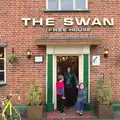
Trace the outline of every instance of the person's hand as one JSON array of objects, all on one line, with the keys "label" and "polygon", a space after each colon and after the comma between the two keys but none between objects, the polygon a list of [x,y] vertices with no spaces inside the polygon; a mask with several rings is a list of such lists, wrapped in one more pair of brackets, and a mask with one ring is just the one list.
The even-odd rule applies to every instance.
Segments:
[{"label": "person's hand", "polygon": [[63,97],[62,95],[62,99],[65,99],[64,95]]}]

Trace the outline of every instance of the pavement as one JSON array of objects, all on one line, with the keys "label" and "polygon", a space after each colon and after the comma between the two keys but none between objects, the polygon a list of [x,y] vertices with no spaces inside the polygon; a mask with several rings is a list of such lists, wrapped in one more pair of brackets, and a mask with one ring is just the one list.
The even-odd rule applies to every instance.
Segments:
[{"label": "pavement", "polygon": [[[65,118],[53,119],[46,119],[44,116],[43,120],[120,120],[120,111],[118,112],[114,112],[114,118],[112,119],[101,119],[94,117],[91,119],[85,119],[75,118],[71,118],[63,119]],[[23,120],[28,120],[28,119],[24,117],[24,118],[21,119]]]}]

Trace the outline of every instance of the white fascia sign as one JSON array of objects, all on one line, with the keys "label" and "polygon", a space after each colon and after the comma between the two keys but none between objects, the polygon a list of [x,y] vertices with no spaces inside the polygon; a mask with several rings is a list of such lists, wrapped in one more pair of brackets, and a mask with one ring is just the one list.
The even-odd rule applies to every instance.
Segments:
[{"label": "white fascia sign", "polygon": [[[108,18],[99,19],[99,18],[90,19],[92,18],[82,18],[84,17],[80,18],[76,17],[74,18],[63,18],[63,25],[66,26],[71,26],[75,25],[80,26],[84,25],[85,26],[97,26],[95,25],[100,26],[113,26],[114,24],[114,19],[112,18],[108,19]],[[49,26],[55,26],[55,22],[58,22],[54,20],[56,19],[54,18],[44,18],[46,19],[40,18],[39,19],[33,18],[22,18],[23,23],[24,21],[24,26],[28,26],[28,22],[31,22],[32,24],[32,26],[36,26],[36,24],[39,24],[39,26],[44,26],[42,25]]]}]

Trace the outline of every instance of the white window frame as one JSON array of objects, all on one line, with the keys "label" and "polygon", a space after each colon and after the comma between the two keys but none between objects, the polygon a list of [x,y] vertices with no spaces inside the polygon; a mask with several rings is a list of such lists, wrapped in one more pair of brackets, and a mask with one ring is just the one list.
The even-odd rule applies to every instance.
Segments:
[{"label": "white window frame", "polygon": [[6,83],[6,47],[2,47],[0,48],[4,48],[4,58],[0,58],[0,60],[4,60],[4,70],[0,70],[0,72],[4,72],[4,81],[1,82],[0,80],[0,83]]},{"label": "white window frame", "polygon": [[[88,10],[88,0],[86,0],[86,8],[84,9],[77,9],[75,8],[75,4],[76,0],[73,0],[73,10]],[[58,10],[61,10],[61,0],[58,0],[58,4],[59,2],[58,6]],[[48,0],[46,0],[46,9],[49,10],[51,9],[48,9]]]}]

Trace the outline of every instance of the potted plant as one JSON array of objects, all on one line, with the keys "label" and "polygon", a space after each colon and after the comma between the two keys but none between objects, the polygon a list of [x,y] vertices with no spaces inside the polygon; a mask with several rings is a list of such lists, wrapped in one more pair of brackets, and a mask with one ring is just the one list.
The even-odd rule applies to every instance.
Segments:
[{"label": "potted plant", "polygon": [[104,79],[100,79],[97,84],[96,86],[95,95],[95,113],[98,118],[113,118],[113,113],[112,98],[112,91],[111,86],[104,81]]},{"label": "potted plant", "polygon": [[8,57],[9,62],[12,63],[17,61],[17,57],[14,55],[12,55]]},{"label": "potted plant", "polygon": [[42,89],[39,84],[35,83],[37,84],[33,84],[28,92],[27,97],[28,104],[27,111],[27,115],[29,120],[33,120],[37,119],[42,120],[43,116],[43,102],[42,97],[43,99],[42,94]]}]

